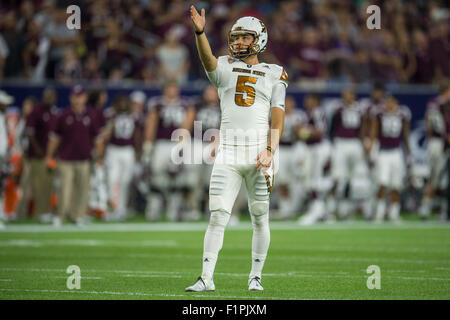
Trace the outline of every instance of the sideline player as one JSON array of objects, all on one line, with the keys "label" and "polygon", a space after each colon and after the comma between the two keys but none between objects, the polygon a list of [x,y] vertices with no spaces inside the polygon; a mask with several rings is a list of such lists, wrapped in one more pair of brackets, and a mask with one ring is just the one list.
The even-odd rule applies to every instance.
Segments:
[{"label": "sideline player", "polygon": [[194,132],[192,156],[194,161],[193,165],[187,166],[186,170],[190,172],[190,177],[194,182],[194,186],[188,196],[188,201],[190,204],[191,212],[186,216],[192,220],[200,219],[200,209],[204,199],[207,203],[206,195],[208,191],[210,178],[214,161],[217,146],[218,148],[220,120],[221,122],[220,103],[217,90],[213,85],[208,85],[204,90],[201,98],[197,100],[195,104],[196,112],[196,117],[194,127],[194,131],[198,130],[199,124],[202,132]]},{"label": "sideline player", "polygon": [[[365,159],[364,150],[362,142],[362,135],[364,131],[363,124],[363,120],[364,114],[362,109],[355,99],[355,93],[350,89],[342,91],[342,97],[341,102],[334,114],[331,122],[330,135],[333,139],[332,166],[332,173],[334,184],[329,196],[328,203],[329,215],[334,215],[336,209],[340,218],[344,219],[348,216],[350,207],[350,198],[351,182],[358,172],[359,167],[365,164]],[[338,204],[335,203],[335,197],[338,201]]]},{"label": "sideline player", "polygon": [[325,139],[327,128],[327,124],[326,117],[321,105],[321,97],[316,94],[309,94],[304,97],[304,103],[307,120],[297,130],[298,137],[305,142],[307,146],[305,155],[304,168],[306,175],[306,184],[311,200],[307,212],[298,219],[299,225],[310,225],[315,223],[326,216],[326,210],[324,200],[324,173],[328,155]]},{"label": "sideline player", "polygon": [[248,203],[253,227],[252,250],[252,266],[248,282],[248,290],[263,290],[261,283],[261,276],[270,241],[269,218],[269,202],[273,179],[273,153],[278,146],[283,127],[284,117],[285,93],[287,85],[287,75],[283,68],[277,65],[259,62],[258,54],[265,50],[268,38],[266,26],[259,19],[247,16],[237,20],[230,30],[228,37],[229,55],[216,58],[212,52],[205,32],[205,10],[201,9],[201,16],[191,5],[191,18],[193,23],[198,52],[209,79],[218,89],[222,114],[220,132],[220,143],[212,173],[209,192],[210,198],[209,205],[211,213],[209,224],[204,238],[203,265],[202,273],[193,286],[188,287],[185,291],[215,291],[213,275],[219,252],[222,247],[224,234],[238,192],[244,179],[248,194]]},{"label": "sideline player", "polygon": [[378,139],[380,148],[376,162],[376,169],[379,187],[377,195],[377,202],[375,216],[375,221],[380,222],[384,220],[387,205],[385,200],[388,188],[390,191],[390,205],[388,210],[388,217],[391,221],[398,222],[400,211],[400,191],[402,187],[405,174],[405,162],[402,154],[401,143],[404,143],[408,160],[410,156],[409,135],[411,114],[409,109],[405,106],[399,106],[396,98],[390,95],[386,100],[384,107],[375,111],[374,116],[371,123],[369,153],[373,147],[375,139]]},{"label": "sideline player", "polygon": [[370,181],[369,186],[369,194],[362,206],[364,218],[367,220],[372,220],[374,209],[376,205],[376,195],[379,187],[376,184],[377,180],[377,174],[375,166],[375,160],[378,154],[379,149],[379,145],[378,141],[375,141],[369,152],[370,140],[370,133],[371,121],[373,120],[373,116],[378,109],[382,108],[386,97],[385,86],[379,82],[374,83],[369,97],[365,97],[357,101],[364,113],[363,122],[363,133],[362,131],[364,149],[368,171],[366,177]]},{"label": "sideline player", "polygon": [[297,164],[300,159],[302,150],[297,145],[298,139],[296,129],[307,119],[304,111],[297,108],[296,102],[293,96],[286,96],[285,119],[283,134],[280,140],[279,151],[279,158],[280,164],[278,172],[275,176],[277,180],[279,195],[279,218],[284,219],[293,218],[301,201],[302,189],[299,182],[301,178],[299,175],[300,169]]},{"label": "sideline player", "polygon": [[131,109],[131,104],[127,96],[123,95],[119,95],[115,99],[110,117],[105,128],[101,134],[101,139],[97,145],[101,147],[106,146],[105,159],[108,187],[108,193],[111,205],[113,210],[107,220],[122,220],[126,219],[128,215],[127,210],[129,188],[133,175],[133,171],[136,158],[139,158],[139,146],[141,129],[139,125],[139,121]]},{"label": "sideline player", "polygon": [[450,102],[450,84],[444,84],[441,88],[439,95],[427,103],[427,108],[425,116],[427,143],[428,151],[429,167],[430,171],[428,183],[425,187],[423,200],[419,212],[422,219],[426,219],[430,216],[433,200],[436,194],[441,197],[441,212],[447,212],[446,206],[447,200],[445,197],[445,179],[442,179],[446,164],[446,159],[444,151],[446,131],[445,130],[444,107],[446,103]]},{"label": "sideline player", "polygon": [[185,176],[182,164],[176,164],[172,161],[172,150],[177,147],[177,142],[172,140],[172,136],[175,130],[180,129],[184,131],[190,132],[192,127],[195,115],[195,108],[191,105],[192,99],[180,96],[180,89],[177,83],[173,81],[169,81],[165,85],[162,96],[152,97],[148,102],[148,112],[145,126],[143,150],[143,162],[151,165],[151,174],[150,191],[147,198],[146,218],[151,221],[157,220],[161,218],[165,198],[167,205],[166,215],[167,219],[174,221],[179,219],[179,212],[183,201],[182,197],[185,181]]}]

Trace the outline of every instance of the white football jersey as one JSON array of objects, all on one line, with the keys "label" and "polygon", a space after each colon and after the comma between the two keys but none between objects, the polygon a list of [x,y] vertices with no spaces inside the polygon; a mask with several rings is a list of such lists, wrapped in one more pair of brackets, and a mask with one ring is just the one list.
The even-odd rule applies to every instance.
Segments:
[{"label": "white football jersey", "polygon": [[271,107],[278,107],[284,109],[284,104],[274,105],[272,98],[272,91],[276,84],[281,83],[287,87],[288,83],[287,75],[283,68],[275,64],[260,63],[255,65],[249,65],[242,61],[228,56],[220,56],[218,60],[217,68],[211,72],[207,72],[207,76],[211,82],[218,90],[220,101],[221,112],[220,143],[226,145],[257,145],[267,143],[267,139],[269,127],[270,111]]}]

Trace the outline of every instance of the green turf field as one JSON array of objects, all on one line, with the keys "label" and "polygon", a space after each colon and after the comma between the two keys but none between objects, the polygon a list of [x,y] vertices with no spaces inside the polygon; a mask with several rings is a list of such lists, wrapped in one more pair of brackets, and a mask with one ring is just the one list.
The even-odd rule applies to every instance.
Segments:
[{"label": "green turf field", "polygon": [[[375,225],[364,222],[347,222],[309,227],[299,227],[293,222],[271,222],[271,243],[262,281],[265,290],[261,292],[249,292],[246,286],[251,264],[251,224],[247,221],[234,228],[230,227],[225,233],[224,246],[219,257],[215,275],[216,292],[207,293],[185,293],[184,288],[194,282],[201,271],[201,259],[203,240],[206,223],[94,223],[82,229],[71,226],[65,226],[57,232],[50,226],[31,224],[9,224],[6,229],[0,232],[0,299],[363,299],[450,299],[450,224],[440,224],[433,222],[410,221],[398,226],[389,224]],[[69,265],[78,265],[81,270],[81,289],[69,290],[66,286],[67,276],[66,270]],[[381,270],[381,289],[369,290],[366,285],[368,275],[365,271],[369,265],[378,265]]]}]

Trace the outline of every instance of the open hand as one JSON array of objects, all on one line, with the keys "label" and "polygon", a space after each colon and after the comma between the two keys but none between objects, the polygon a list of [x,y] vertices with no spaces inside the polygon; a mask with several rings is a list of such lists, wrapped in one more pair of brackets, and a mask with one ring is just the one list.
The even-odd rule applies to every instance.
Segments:
[{"label": "open hand", "polygon": [[199,32],[204,30],[206,22],[205,17],[205,9],[201,9],[201,14],[200,16],[196,9],[192,4],[190,8],[191,18],[195,31]]},{"label": "open hand", "polygon": [[257,161],[256,165],[257,171],[266,170],[271,166],[272,160],[272,153],[268,150],[261,150],[263,151],[259,152],[255,160]]}]

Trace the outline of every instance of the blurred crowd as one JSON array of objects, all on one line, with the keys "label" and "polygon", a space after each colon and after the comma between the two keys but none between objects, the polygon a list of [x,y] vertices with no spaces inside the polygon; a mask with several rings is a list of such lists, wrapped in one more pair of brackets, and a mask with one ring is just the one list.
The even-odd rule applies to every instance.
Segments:
[{"label": "blurred crowd", "polygon": [[[349,0],[292,0],[276,1],[268,0],[248,1],[214,0],[210,1],[156,0],[82,0],[77,2],[81,9],[81,29],[69,30],[65,24],[69,14],[65,11],[72,1],[56,0],[2,0],[0,4],[0,79],[23,78],[38,81],[49,79],[68,84],[84,79],[99,82],[105,81],[121,83],[125,80],[141,80],[147,85],[161,85],[168,80],[174,80],[181,85],[205,79],[196,51],[188,8],[191,2],[198,8],[205,8],[207,20],[206,32],[216,55],[227,55],[227,35],[233,22],[240,16],[251,15],[262,19],[268,29],[270,42],[262,60],[282,65],[288,71],[291,82],[349,82],[366,83],[377,80],[387,83],[434,83],[450,75],[450,37],[448,0],[419,1],[409,0],[375,1]],[[381,9],[381,30],[369,30],[366,25],[367,18],[366,7],[376,3]]]}]

